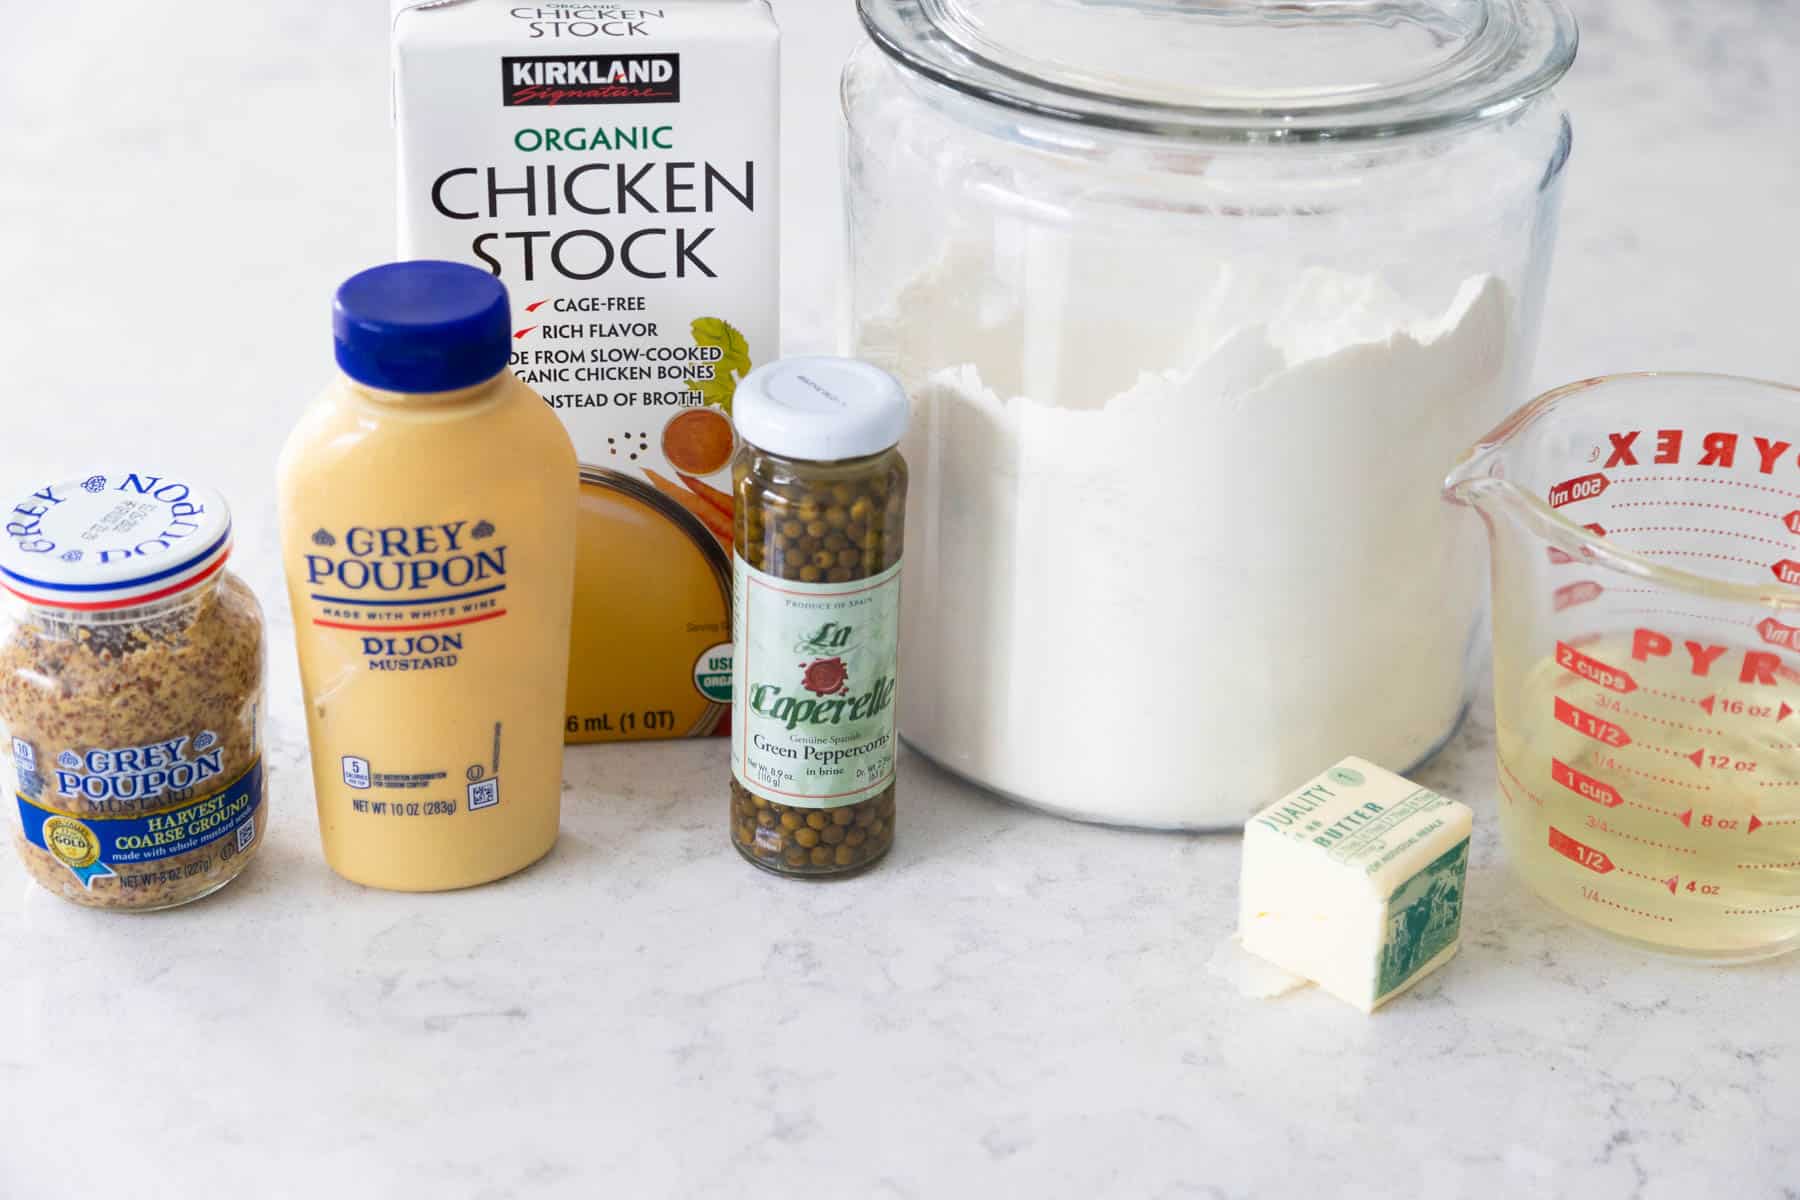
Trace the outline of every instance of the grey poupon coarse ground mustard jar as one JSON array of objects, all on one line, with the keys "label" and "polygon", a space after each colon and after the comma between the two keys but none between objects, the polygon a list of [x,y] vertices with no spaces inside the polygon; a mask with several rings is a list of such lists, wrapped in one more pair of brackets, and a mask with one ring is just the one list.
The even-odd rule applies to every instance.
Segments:
[{"label": "grey poupon coarse ground mustard jar", "polygon": [[899,601],[907,468],[897,448],[908,422],[908,400],[895,379],[878,368],[846,358],[793,358],[757,369],[738,385],[733,415],[742,444],[734,464],[735,515],[731,831],[733,843],[750,862],[778,874],[813,877],[848,874],[867,867],[887,852],[894,837]]},{"label": "grey poupon coarse ground mustard jar", "polygon": [[259,849],[266,821],[261,732],[265,648],[262,612],[248,587],[224,568],[231,546],[231,518],[221,495],[179,476],[123,469],[46,485],[8,504],[0,546],[0,717],[16,779],[17,851],[33,879],[66,899],[91,907],[142,911],[173,907],[208,895],[237,876]]}]

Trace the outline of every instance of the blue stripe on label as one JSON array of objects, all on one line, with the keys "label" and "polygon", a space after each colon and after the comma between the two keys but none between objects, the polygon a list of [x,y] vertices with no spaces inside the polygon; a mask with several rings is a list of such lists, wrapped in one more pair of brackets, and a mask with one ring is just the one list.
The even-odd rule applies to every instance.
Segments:
[{"label": "blue stripe on label", "polygon": [[155,582],[175,576],[201,565],[221,549],[232,537],[229,523],[224,533],[207,549],[180,564],[158,572],[104,583],[81,584],[43,581],[0,567],[0,573],[14,580],[33,587],[59,592],[74,593],[108,592]]},{"label": "blue stripe on label", "polygon": [[[87,888],[94,878],[113,874],[111,866],[141,866],[195,851],[237,833],[253,821],[265,798],[264,771],[259,757],[245,773],[223,791],[151,815],[120,817],[66,814],[43,808],[21,794],[17,796],[24,835],[29,842],[63,862]],[[57,840],[98,847],[98,854],[92,863],[72,864],[69,854],[50,847],[45,828],[53,823],[69,826]]]},{"label": "blue stripe on label", "polygon": [[329,596],[311,593],[310,598],[315,601],[358,606],[399,606],[412,607],[463,600],[494,594],[506,590],[506,584],[493,587],[455,594],[407,600],[375,600]]}]

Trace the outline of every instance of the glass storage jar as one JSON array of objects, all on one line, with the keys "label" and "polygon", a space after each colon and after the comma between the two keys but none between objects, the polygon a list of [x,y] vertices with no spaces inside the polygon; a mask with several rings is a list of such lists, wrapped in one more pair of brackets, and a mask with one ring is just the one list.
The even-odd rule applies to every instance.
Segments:
[{"label": "glass storage jar", "polygon": [[32,878],[65,899],[95,908],[145,911],[177,906],[210,894],[237,876],[257,853],[265,827],[261,726],[265,658],[263,614],[246,584],[223,569],[232,543],[229,511],[219,494],[169,475],[122,471],[46,485],[10,505],[0,543],[0,585],[8,595],[0,625],[0,714],[16,779],[16,849]]},{"label": "glass storage jar", "polygon": [[901,614],[910,681],[900,700],[900,734],[941,765],[1018,800],[1073,817],[1146,828],[1234,827],[1258,804],[1350,752],[1405,771],[1444,743],[1465,709],[1479,643],[1482,567],[1477,531],[1437,501],[1441,465],[1517,403],[1528,379],[1571,132],[1549,90],[1574,58],[1575,27],[1559,0],[1258,0],[1228,5],[1140,0],[859,0],[869,40],[845,69],[854,353],[894,372],[913,399],[912,563]]}]

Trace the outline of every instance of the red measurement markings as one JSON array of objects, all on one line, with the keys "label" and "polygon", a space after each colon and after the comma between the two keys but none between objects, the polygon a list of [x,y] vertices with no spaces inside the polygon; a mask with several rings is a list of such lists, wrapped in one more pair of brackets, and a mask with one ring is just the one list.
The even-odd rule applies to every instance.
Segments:
[{"label": "red measurement markings", "polygon": [[1609,482],[1605,474],[1591,473],[1556,484],[1549,489],[1548,502],[1555,509],[1572,503],[1598,497],[1608,489]]},{"label": "red measurement markings", "polygon": [[[1576,770],[1560,760],[1552,758],[1551,774],[1553,781],[1593,803],[1609,809],[1623,805],[1668,817],[1687,825],[1691,819],[1692,809],[1681,812],[1626,798],[1610,785]],[[1601,824],[1603,831],[1646,845],[1679,852],[1692,853],[1696,851],[1641,837]],[[1514,777],[1514,782],[1541,807],[1542,803]],[[1510,776],[1511,772],[1502,764],[1502,769]]]},{"label": "red measurement markings", "polygon": [[1674,721],[1630,708],[1616,702],[1613,707],[1622,714],[1671,728],[1704,735],[1724,736],[1719,730],[1701,726]]},{"label": "red measurement markings", "polygon": [[1777,722],[1784,720],[1796,711],[1784,701],[1777,706],[1734,699],[1713,694],[1699,701],[1699,705],[1710,715],[1717,715],[1771,720]]},{"label": "red measurement markings", "polygon": [[1581,652],[1565,642],[1558,641],[1556,651],[1557,664],[1566,670],[1610,690],[1623,694],[1628,694],[1637,689],[1637,684],[1629,674]]},{"label": "red measurement markings", "polygon": [[1684,826],[1693,829],[1702,829],[1733,833],[1741,831],[1747,836],[1766,824],[1753,813],[1746,818],[1736,815],[1725,815],[1689,810],[1680,817]]},{"label": "red measurement markings", "polygon": [[1641,508],[1693,508],[1727,512],[1772,520],[1782,523],[1795,532],[1800,533],[1792,522],[1800,519],[1800,511],[1792,512],[1785,515],[1765,510],[1753,509],[1735,505],[1695,501],[1673,500],[1657,500],[1653,501],[1616,501],[1608,506],[1614,509]]},{"label": "red measurement markings", "polygon": [[1759,568],[1766,568],[1768,564],[1762,561],[1736,556],[1709,552],[1665,549],[1645,549],[1641,553],[1651,556],[1665,556],[1698,558],[1713,561],[1729,562]]},{"label": "red measurement markings", "polygon": [[1791,532],[1800,534],[1800,509],[1789,512],[1780,518],[1783,525]]},{"label": "red measurement markings", "polygon": [[1616,789],[1569,766],[1558,759],[1552,758],[1551,773],[1553,781],[1582,797],[1607,808],[1619,807],[1625,800]]},{"label": "red measurement markings", "polygon": [[[1590,548],[1583,547],[1579,554],[1572,554],[1557,547],[1551,546],[1546,548],[1549,561],[1555,565],[1564,565],[1583,559],[1591,560],[1594,556]],[[1606,538],[1607,530],[1597,523],[1589,523],[1581,527],[1598,538]]]},{"label": "red measurement markings", "polygon": [[1593,872],[1604,875],[1616,869],[1611,859],[1602,851],[1579,841],[1552,825],[1548,832],[1548,846],[1552,851]]},{"label": "red measurement markings", "polygon": [[1581,890],[1584,898],[1591,902],[1599,903],[1641,918],[1666,923],[1674,923],[1674,918],[1668,916],[1652,913],[1617,902],[1601,895],[1595,889],[1584,886]]},{"label": "red measurement markings", "polygon": [[1620,866],[1616,868],[1624,874],[1665,887],[1672,896],[1676,893],[1679,881],[1677,876],[1659,877]]},{"label": "red measurement markings", "polygon": [[1723,909],[1724,915],[1745,916],[1769,915],[1800,910],[1800,904],[1791,904],[1782,906],[1756,909],[1734,908]]},{"label": "red measurement markings", "polygon": [[1621,748],[1632,744],[1632,739],[1624,729],[1572,705],[1558,695],[1554,700],[1554,714],[1556,720],[1597,741],[1614,748]]},{"label": "red measurement markings", "polygon": [[1695,855],[1699,853],[1697,848],[1662,842],[1632,834],[1618,829],[1609,829],[1610,834],[1638,844],[1671,853]]},{"label": "red measurement markings", "polygon": [[1737,863],[1737,868],[1741,870],[1756,870],[1789,869],[1800,868],[1800,861],[1771,863]]},{"label": "red measurement markings", "polygon": [[1686,781],[1648,771],[1626,764],[1611,756],[1602,756],[1597,764],[1610,770],[1618,770],[1656,782],[1697,791],[1712,791],[1710,784]]},{"label": "red measurement markings", "polygon": [[1790,626],[1769,616],[1756,624],[1755,629],[1765,642],[1790,649],[1800,648],[1800,627]]},{"label": "red measurement markings", "polygon": [[1552,779],[1586,799],[1607,808],[1623,805],[1686,822],[1684,813],[1625,797],[1609,784],[1579,772],[1558,760],[1552,759]]},{"label": "red measurement markings", "polygon": [[1704,760],[1704,751],[1700,749],[1690,752],[1684,752],[1671,748],[1650,744],[1643,744],[1641,748],[1690,762],[1697,768],[1702,768]]},{"label": "red measurement markings", "polygon": [[[1602,816],[1591,814],[1585,817],[1586,827],[1601,834],[1623,837],[1638,842],[1653,845],[1657,844],[1646,839],[1636,838],[1615,828]],[[1678,876],[1663,878],[1632,869],[1618,863],[1613,863],[1606,870],[1617,870],[1623,874],[1667,887],[1673,895],[1678,880]]]},{"label": "red measurement markings", "polygon": [[1640,684],[1642,690],[1648,694],[1685,703],[1692,703],[1704,706],[1705,699]]},{"label": "red measurement markings", "polygon": [[1618,485],[1641,484],[1647,483],[1660,485],[1672,482],[1689,482],[1725,486],[1734,486],[1787,497],[1800,499],[1800,492],[1734,479],[1705,476],[1657,476],[1653,475],[1615,480]]},{"label": "red measurement markings", "polygon": [[1503,777],[1501,781],[1503,790],[1510,801],[1515,799],[1506,785],[1508,780],[1539,808],[1543,807],[1543,801],[1519,780],[1504,759],[1497,759]]},{"label": "red measurement markings", "polygon": [[1751,541],[1779,548],[1791,547],[1791,540],[1775,539],[1753,534],[1727,530],[1669,525],[1650,525],[1652,526],[1621,527],[1614,530],[1614,534],[1655,533],[1689,533]]},{"label": "red measurement markings", "polygon": [[1559,612],[1598,599],[1603,592],[1601,585],[1594,581],[1580,581],[1557,588],[1552,594],[1553,608]]},{"label": "red measurement markings", "polygon": [[1696,613],[1664,608],[1643,607],[1616,610],[1621,614],[1640,614],[1670,616],[1696,620],[1720,622],[1741,628],[1741,624],[1737,619],[1720,616],[1716,614]]},{"label": "red measurement markings", "polygon": [[1800,584],[1800,562],[1785,558],[1770,565],[1770,570],[1779,581],[1791,585]]}]

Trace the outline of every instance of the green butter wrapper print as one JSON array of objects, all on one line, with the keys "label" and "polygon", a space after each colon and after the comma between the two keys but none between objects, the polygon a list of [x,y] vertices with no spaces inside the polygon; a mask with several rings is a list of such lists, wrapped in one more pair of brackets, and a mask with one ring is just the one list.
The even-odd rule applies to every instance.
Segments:
[{"label": "green butter wrapper print", "polygon": [[1464,839],[1398,888],[1389,899],[1386,935],[1378,965],[1377,998],[1384,998],[1403,987],[1459,937],[1470,842]]}]

